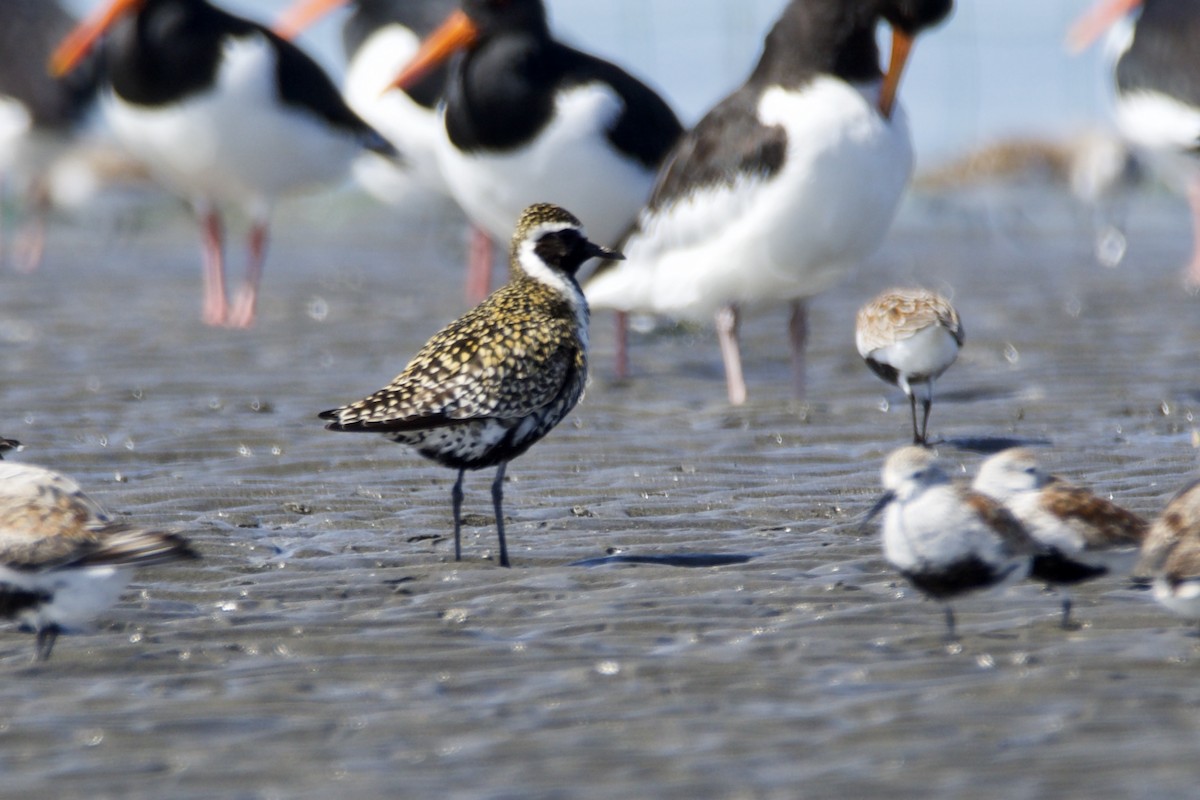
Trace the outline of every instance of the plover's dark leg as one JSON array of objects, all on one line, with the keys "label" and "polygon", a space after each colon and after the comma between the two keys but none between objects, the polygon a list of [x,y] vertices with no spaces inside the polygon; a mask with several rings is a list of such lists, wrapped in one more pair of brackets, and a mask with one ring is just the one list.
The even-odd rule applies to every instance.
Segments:
[{"label": "plover's dark leg", "polygon": [[1063,591],[1062,608],[1062,613],[1060,623],[1062,629],[1067,630],[1071,629],[1071,624],[1072,600],[1069,594]]},{"label": "plover's dark leg", "polygon": [[802,299],[793,301],[791,305],[791,314],[789,320],[789,339],[791,350],[791,358],[793,369],[793,384],[794,396],[798,399],[803,399],[806,394],[806,354],[808,331],[807,301]]},{"label": "plover's dark leg", "polygon": [[457,478],[452,488],[452,507],[454,527],[455,558],[456,562],[461,560],[461,509],[463,498],[462,482],[465,471],[464,469],[459,469]]},{"label": "plover's dark leg", "polygon": [[944,613],[947,630],[946,641],[951,643],[959,641],[956,629],[956,619],[952,608],[948,603],[944,607]]},{"label": "plover's dark leg", "polygon": [[736,305],[728,305],[718,310],[715,319],[715,325],[725,370],[729,402],[733,405],[745,404],[747,393],[740,354],[740,346],[738,337],[739,313]]},{"label": "plover's dark leg", "polygon": [[492,494],[500,551],[499,562],[501,567],[510,567],[506,544],[502,508],[503,484],[507,462],[501,462],[498,467],[492,487]]},{"label": "plover's dark leg", "polygon": [[53,623],[38,630],[36,635],[35,644],[35,661],[45,661],[49,659],[57,637],[61,630],[58,625]]}]

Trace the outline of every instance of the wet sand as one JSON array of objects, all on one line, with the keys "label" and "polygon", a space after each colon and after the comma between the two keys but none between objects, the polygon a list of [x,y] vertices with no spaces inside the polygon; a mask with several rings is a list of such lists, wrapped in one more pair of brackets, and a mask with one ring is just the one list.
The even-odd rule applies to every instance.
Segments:
[{"label": "wet sand", "polygon": [[666,798],[1180,796],[1194,792],[1200,639],[1122,579],[1102,580],[1074,592],[1079,630],[1059,629],[1059,599],[1033,584],[958,605],[961,646],[945,646],[940,608],[914,594],[881,560],[878,538],[856,522],[877,496],[880,461],[911,435],[905,398],[870,374],[853,349],[853,311],[885,286],[916,281],[952,293],[968,332],[964,353],[939,384],[930,427],[945,456],[972,472],[986,450],[1007,440],[1038,444],[1055,470],[1150,516],[1195,471],[1197,302],[1178,288],[1190,238],[1182,200],[1148,195],[1133,210],[1127,260],[1115,270],[1093,264],[1087,231],[1062,196],[1033,194],[964,208],[935,197],[910,200],[883,251],[814,305],[808,404],[791,402],[783,308],[750,313],[744,334],[751,403],[729,408],[712,331],[667,326],[633,340],[634,380],[613,384],[611,317],[594,319],[593,377],[585,400],[559,429],[511,465],[505,494],[512,570],[495,567],[489,471],[467,475],[463,563],[453,562],[449,492],[454,474],[380,438],[325,432],[315,413],[382,387],[437,327],[459,314],[465,231],[436,209],[407,220],[354,196],[292,205],[281,216],[266,274],[261,325],[246,333],[202,326],[197,242],[189,221],[168,204],[117,230],[97,220],[53,225],[46,265],[32,276],[0,271],[1,432],[27,444],[18,459],[68,472],[114,512],[190,535],[205,560],[148,570],[93,631],[61,638],[50,663],[30,664],[31,637],[0,629],[0,763],[5,795],[31,797],[215,797]]}]

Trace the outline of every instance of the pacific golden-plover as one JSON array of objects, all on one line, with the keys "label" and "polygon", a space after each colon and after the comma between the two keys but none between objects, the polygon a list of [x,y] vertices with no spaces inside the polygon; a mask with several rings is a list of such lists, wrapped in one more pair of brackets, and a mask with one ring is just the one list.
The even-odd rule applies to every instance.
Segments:
[{"label": "pacific golden-plover", "polygon": [[320,414],[331,430],[373,432],[416,448],[423,456],[459,471],[452,493],[456,561],[461,559],[461,508],[464,471],[497,466],[492,492],[502,566],[509,566],[503,523],[502,487],[507,463],[538,441],[565,417],[582,396],[588,369],[588,307],[574,275],[580,266],[592,257],[621,258],[619,254],[588,240],[578,219],[560,207],[538,203],[524,210],[512,239],[510,255],[511,280],[474,309],[435,334],[390,384],[364,399]]}]

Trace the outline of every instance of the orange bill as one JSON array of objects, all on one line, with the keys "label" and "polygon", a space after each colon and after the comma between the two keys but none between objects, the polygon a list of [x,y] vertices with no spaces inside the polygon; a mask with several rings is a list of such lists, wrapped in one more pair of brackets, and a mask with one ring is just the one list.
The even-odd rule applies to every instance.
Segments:
[{"label": "orange bill", "polygon": [[478,37],[478,29],[465,12],[460,10],[455,12],[435,31],[426,40],[413,58],[387,88],[409,88],[432,70],[448,59],[456,52],[471,46]]},{"label": "orange bill", "polygon": [[893,111],[902,73],[909,57],[914,39],[913,35],[893,27],[893,35],[889,66],[879,98],[879,110],[885,119],[890,119]]},{"label": "orange bill", "polygon": [[110,27],[124,15],[137,11],[146,0],[113,0],[107,6],[103,7],[80,23],[65,37],[52,54],[48,66],[50,74],[55,77],[62,77],[71,71],[92,49]]},{"label": "orange bill", "polygon": [[1069,52],[1078,54],[1088,47],[1115,22],[1141,5],[1142,0],[1102,0],[1093,6],[1073,24],[1067,34],[1066,45]]},{"label": "orange bill", "polygon": [[285,40],[292,40],[317,21],[334,10],[347,4],[351,0],[299,0],[294,3],[277,19],[272,28],[275,33]]}]

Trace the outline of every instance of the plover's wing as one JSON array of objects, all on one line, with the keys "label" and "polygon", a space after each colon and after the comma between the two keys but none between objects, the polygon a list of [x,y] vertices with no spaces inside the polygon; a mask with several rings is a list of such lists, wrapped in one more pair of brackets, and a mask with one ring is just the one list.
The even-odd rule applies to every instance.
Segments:
[{"label": "plover's wing", "polygon": [[[571,344],[574,340],[568,321],[534,316],[520,322],[505,321],[510,335],[496,336],[493,314],[484,304],[435,335],[391,384],[363,400],[320,416],[335,420],[338,429],[386,432],[442,426],[477,418],[520,418],[552,402],[570,382],[575,372],[585,367],[582,352]],[[511,357],[515,348],[521,348],[521,358]]]}]

